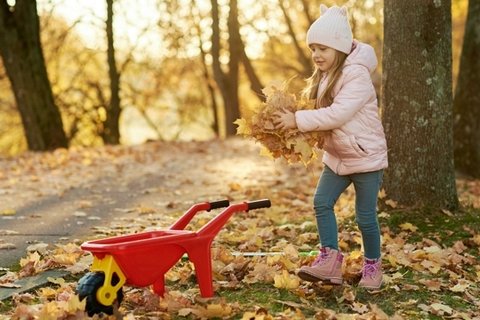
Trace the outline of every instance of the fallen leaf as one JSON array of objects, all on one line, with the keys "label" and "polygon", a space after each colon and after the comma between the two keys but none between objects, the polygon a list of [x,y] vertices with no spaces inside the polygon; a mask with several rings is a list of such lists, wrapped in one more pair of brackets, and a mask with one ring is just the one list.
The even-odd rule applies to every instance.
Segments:
[{"label": "fallen leaf", "polygon": [[430,310],[433,314],[438,315],[452,314],[453,313],[453,309],[447,305],[440,303],[434,303],[430,305]]},{"label": "fallen leaf", "polygon": [[456,251],[455,252],[459,254],[465,251],[467,248],[462,241],[456,241],[452,248]]},{"label": "fallen leaf", "polygon": [[407,223],[400,224],[399,227],[403,230],[408,231],[415,232],[419,229],[417,227],[412,224],[407,222]]},{"label": "fallen leaf", "polygon": [[438,280],[429,280],[421,279],[419,282],[426,286],[429,291],[440,291],[441,289],[441,282]]},{"label": "fallen leaf", "polygon": [[395,209],[396,207],[397,209],[398,204],[397,202],[391,199],[389,199],[385,201],[385,204]]},{"label": "fallen leaf", "polygon": [[237,134],[246,136],[252,134],[251,130],[247,123],[246,119],[240,118],[233,122],[237,125]]},{"label": "fallen leaf", "polygon": [[361,314],[365,313],[369,311],[368,306],[359,302],[353,302],[351,308],[354,311],[360,314]]},{"label": "fallen leaf", "polygon": [[461,281],[455,285],[454,286],[449,288],[450,291],[455,292],[465,292],[465,290],[471,285],[466,281]]},{"label": "fallen leaf", "polygon": [[27,252],[32,252],[37,251],[41,254],[45,254],[47,252],[48,244],[41,242],[39,243],[38,243],[28,246],[26,249]]},{"label": "fallen leaf", "polygon": [[228,317],[230,316],[232,312],[232,308],[230,305],[224,304],[208,304],[205,311],[204,310],[203,316],[204,316],[209,319],[212,318],[223,318]]},{"label": "fallen leaf", "polygon": [[382,199],[386,197],[387,196],[386,192],[384,188],[383,188],[379,191],[378,196],[381,200]]},{"label": "fallen leaf", "polygon": [[278,274],[274,276],[274,286],[277,288],[292,289],[296,289],[299,287],[300,283],[298,277],[294,275],[289,274],[286,270],[282,270],[282,274],[278,276]]},{"label": "fallen leaf", "polygon": [[15,209],[7,208],[9,209],[5,209],[1,211],[0,212],[0,216],[11,216],[16,214],[16,210]]}]

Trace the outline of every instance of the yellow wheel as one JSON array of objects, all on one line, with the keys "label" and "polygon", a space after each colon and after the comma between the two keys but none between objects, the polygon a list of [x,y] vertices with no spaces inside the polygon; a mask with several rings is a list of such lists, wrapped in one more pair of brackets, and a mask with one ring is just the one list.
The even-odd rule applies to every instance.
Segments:
[{"label": "yellow wheel", "polygon": [[[89,316],[96,314],[104,313],[109,315],[113,315],[113,304],[108,306],[105,305],[98,301],[97,296],[97,292],[100,290],[104,283],[105,278],[105,274],[101,272],[89,272],[79,280],[77,287],[77,292],[81,300],[86,299],[86,310]],[[120,304],[123,299],[123,291],[121,287],[116,293],[116,297],[112,300],[120,306]],[[113,285],[117,284],[119,280],[115,273],[112,278]]]}]

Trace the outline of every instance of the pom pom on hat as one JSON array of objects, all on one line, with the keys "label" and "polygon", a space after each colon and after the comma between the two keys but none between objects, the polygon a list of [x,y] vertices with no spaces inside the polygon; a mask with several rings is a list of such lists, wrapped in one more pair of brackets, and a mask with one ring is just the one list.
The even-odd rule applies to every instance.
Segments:
[{"label": "pom pom on hat", "polygon": [[352,45],[353,39],[351,28],[348,19],[347,8],[343,6],[341,8],[334,6],[328,8],[324,5],[322,3],[320,7],[321,15],[316,21],[314,21],[307,32],[307,45],[315,44],[319,44],[327,46],[348,54],[350,53]]}]

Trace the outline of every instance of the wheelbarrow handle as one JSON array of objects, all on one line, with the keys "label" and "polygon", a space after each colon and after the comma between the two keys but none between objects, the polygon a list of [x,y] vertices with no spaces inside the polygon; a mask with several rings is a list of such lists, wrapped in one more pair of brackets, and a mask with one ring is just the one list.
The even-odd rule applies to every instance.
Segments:
[{"label": "wheelbarrow handle", "polygon": [[196,214],[201,211],[208,211],[219,208],[227,207],[230,205],[229,200],[219,200],[217,201],[198,203],[194,205],[172,225],[169,229],[174,230],[183,230]]},{"label": "wheelbarrow handle", "polygon": [[204,225],[197,233],[197,234],[201,236],[205,236],[213,238],[221,229],[232,215],[237,212],[247,212],[251,210],[270,207],[271,203],[269,199],[263,199],[261,200],[247,201],[240,203],[230,205],[221,212],[215,217]]},{"label": "wheelbarrow handle", "polygon": [[230,204],[229,200],[225,199],[226,200],[221,200],[209,202],[210,206],[210,209],[206,210],[209,211],[213,209],[216,209],[221,208],[228,207]]},{"label": "wheelbarrow handle", "polygon": [[258,200],[250,201],[246,202],[247,206],[247,211],[249,210],[253,210],[263,208],[267,208],[271,207],[271,201],[268,199],[260,199],[262,200]]}]

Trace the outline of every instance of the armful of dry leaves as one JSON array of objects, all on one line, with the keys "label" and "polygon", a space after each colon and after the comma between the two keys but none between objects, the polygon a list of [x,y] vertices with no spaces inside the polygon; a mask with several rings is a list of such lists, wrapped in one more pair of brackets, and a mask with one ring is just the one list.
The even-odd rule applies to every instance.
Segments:
[{"label": "armful of dry leaves", "polygon": [[281,130],[275,129],[273,112],[283,109],[293,111],[309,109],[315,109],[314,101],[310,101],[303,99],[297,99],[294,94],[289,93],[287,86],[284,82],[283,84],[272,84],[263,89],[267,101],[257,106],[250,117],[240,118],[234,122],[238,125],[237,134],[245,137],[252,138],[261,143],[265,147],[261,154],[276,158],[283,157],[290,163],[302,162],[306,165],[312,160],[316,158],[315,148],[322,148],[325,132],[310,132],[302,133],[297,128],[293,129]]}]

